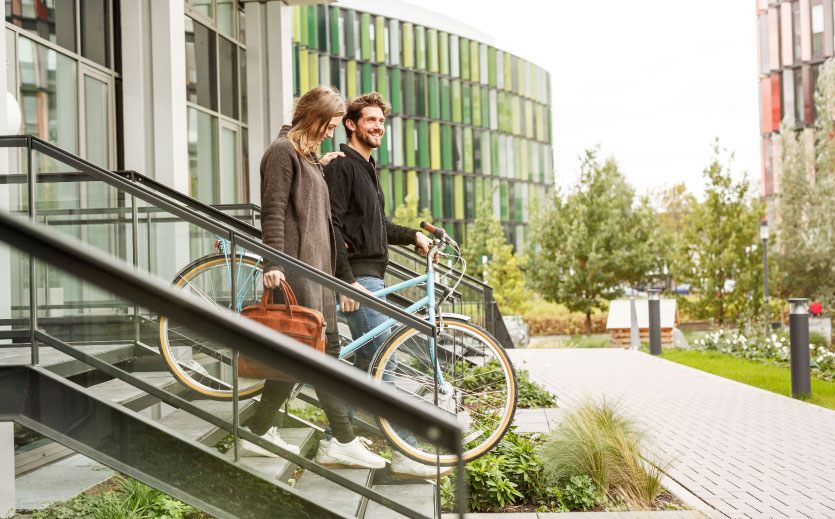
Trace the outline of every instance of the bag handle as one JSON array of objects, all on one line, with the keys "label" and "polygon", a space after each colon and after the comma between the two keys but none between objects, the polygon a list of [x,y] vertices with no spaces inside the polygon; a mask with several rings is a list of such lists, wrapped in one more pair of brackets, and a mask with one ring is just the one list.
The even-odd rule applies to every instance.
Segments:
[{"label": "bag handle", "polygon": [[[289,313],[292,319],[292,311],[291,307],[298,304],[297,300],[293,291],[289,284],[283,278],[280,283],[280,287],[284,293],[285,307],[285,311]],[[263,292],[260,305],[262,310],[267,310],[267,305],[273,304],[273,289],[268,289]]]}]

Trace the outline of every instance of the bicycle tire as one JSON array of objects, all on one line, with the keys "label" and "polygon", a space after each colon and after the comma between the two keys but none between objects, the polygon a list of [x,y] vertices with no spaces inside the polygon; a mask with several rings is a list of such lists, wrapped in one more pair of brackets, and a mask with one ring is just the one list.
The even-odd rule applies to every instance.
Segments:
[{"label": "bicycle tire", "polygon": [[[203,397],[215,400],[231,400],[233,396],[232,385],[231,348],[218,344],[214,344],[194,330],[171,322],[167,317],[160,315],[159,348],[168,369],[177,380]],[[232,307],[231,289],[227,269],[227,265],[231,258],[222,253],[199,258],[181,270],[171,283],[176,289],[189,290],[209,305]],[[256,304],[260,299],[260,292],[263,288],[263,275],[260,259],[239,253],[235,264],[241,263],[238,282],[251,286],[241,306]],[[264,380],[239,378],[239,398],[248,398],[256,395],[264,388]]]},{"label": "bicycle tire", "polygon": [[[438,406],[456,415],[462,423],[464,443],[463,461],[468,463],[485,454],[502,439],[512,423],[517,401],[517,381],[510,359],[494,337],[481,328],[462,320],[446,318],[438,334],[437,361],[445,380],[453,388],[445,395],[439,394]],[[393,384],[398,392],[434,404],[434,371],[431,367],[428,338],[412,328],[403,328],[389,338],[374,358],[371,371],[373,378],[383,383]],[[437,458],[434,444],[415,438],[386,419],[378,417],[377,422],[384,435],[392,445],[408,457],[421,463],[434,464]],[[448,466],[456,463],[458,459],[454,452],[439,451],[440,465]]]}]

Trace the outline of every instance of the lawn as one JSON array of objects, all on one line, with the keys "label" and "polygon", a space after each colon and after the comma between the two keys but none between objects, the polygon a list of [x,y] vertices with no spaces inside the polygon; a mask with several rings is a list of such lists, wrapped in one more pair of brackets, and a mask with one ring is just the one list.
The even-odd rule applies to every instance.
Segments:
[{"label": "lawn", "polygon": [[[783,395],[789,396],[791,388],[791,377],[789,368],[780,367],[760,362],[737,358],[730,355],[716,352],[693,351],[672,349],[665,349],[662,357],[668,360],[692,367],[710,373]],[[813,377],[811,381],[812,389],[812,395],[808,402],[835,410],[835,382],[827,382]]]},{"label": "lawn", "polygon": [[591,335],[585,335],[563,336],[541,341],[532,340],[532,344],[528,347],[537,348],[605,348],[609,347],[609,334],[593,334]]}]

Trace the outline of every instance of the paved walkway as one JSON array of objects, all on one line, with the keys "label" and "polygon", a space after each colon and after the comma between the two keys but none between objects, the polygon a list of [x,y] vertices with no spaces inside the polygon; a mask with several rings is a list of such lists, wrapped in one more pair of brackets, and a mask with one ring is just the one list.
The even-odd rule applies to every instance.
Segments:
[{"label": "paved walkway", "polygon": [[645,423],[659,452],[676,460],[669,476],[731,519],[769,518],[835,519],[835,411],[758,389],[635,351],[608,349],[521,349],[509,351],[514,364],[529,371],[533,379],[545,385],[557,395],[563,408],[589,397],[618,401],[631,416]]}]

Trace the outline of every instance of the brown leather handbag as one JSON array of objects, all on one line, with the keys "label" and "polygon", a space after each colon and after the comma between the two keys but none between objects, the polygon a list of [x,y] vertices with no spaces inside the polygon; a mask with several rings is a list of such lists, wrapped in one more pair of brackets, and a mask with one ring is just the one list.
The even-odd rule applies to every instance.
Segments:
[{"label": "brown leather handbag", "polygon": [[[273,290],[267,288],[263,293],[260,304],[246,307],[242,310],[241,314],[300,342],[305,345],[313,348],[317,351],[324,353],[326,341],[325,335],[326,325],[322,312],[298,305],[296,297],[288,283],[282,279],[280,287],[284,294],[284,304],[273,304]],[[295,380],[285,374],[241,354],[238,359],[238,376],[247,378],[289,381]]]}]

